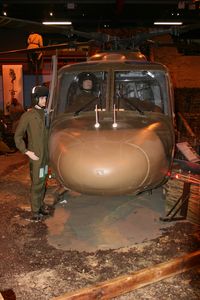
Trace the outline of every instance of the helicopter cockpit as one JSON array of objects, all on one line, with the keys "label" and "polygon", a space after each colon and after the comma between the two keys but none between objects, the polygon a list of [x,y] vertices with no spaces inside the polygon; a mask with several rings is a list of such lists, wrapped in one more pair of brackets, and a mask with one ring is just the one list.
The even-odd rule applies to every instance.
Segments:
[{"label": "helicopter cockpit", "polygon": [[[94,111],[96,107],[100,110],[105,111],[113,110],[114,105],[116,110],[125,111],[137,111],[143,114],[145,111],[161,113],[167,115],[171,115],[171,109],[169,101],[167,74],[162,70],[121,70],[91,71],[96,79],[91,91],[86,92],[81,102],[77,100],[78,98],[83,92],[80,87],[78,79],[81,72],[70,72],[67,69],[66,72],[62,72],[60,76],[57,92],[58,93],[57,102],[54,106],[54,112],[56,115],[62,113],[72,113],[76,115],[86,111]],[[88,70],[86,72],[92,73]]]},{"label": "helicopter cockpit", "polygon": [[[133,62],[129,61],[123,62],[114,61],[101,63],[91,62],[67,66],[59,71],[56,92],[53,102],[53,114],[50,132],[50,157],[53,168],[64,186],[81,193],[106,195],[116,195],[133,193],[137,194],[163,184],[166,179],[172,160],[174,143],[172,106],[173,102],[172,87],[168,71],[165,67],[159,64],[149,64],[145,62]],[[82,77],[82,73],[86,73],[90,77],[91,73],[96,77],[95,83],[89,91],[83,91],[78,79]],[[80,102],[78,98],[84,92],[84,96]]]},{"label": "helicopter cockpit", "polygon": [[[58,113],[66,112],[67,113],[77,113],[85,111],[93,111],[97,104],[100,109],[105,110],[106,108],[106,102],[107,88],[108,84],[107,82],[108,76],[108,72],[87,72],[93,74],[96,80],[92,85],[91,90],[83,90],[80,86],[78,79],[82,73],[65,73],[60,80],[59,94],[59,98],[57,110]],[[81,102],[79,99],[82,97]]]},{"label": "helicopter cockpit", "polygon": [[166,95],[162,93],[162,90],[166,90],[164,76],[161,74],[148,71],[119,71],[115,73],[115,104],[118,109],[131,110],[137,110],[140,112],[146,111],[159,112],[163,113],[167,111],[167,99],[165,99]]}]

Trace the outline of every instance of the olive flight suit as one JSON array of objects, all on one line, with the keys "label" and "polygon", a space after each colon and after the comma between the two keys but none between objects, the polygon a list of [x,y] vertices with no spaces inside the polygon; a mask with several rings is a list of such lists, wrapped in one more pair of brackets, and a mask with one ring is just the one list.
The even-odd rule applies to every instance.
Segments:
[{"label": "olive flight suit", "polygon": [[[30,160],[30,166],[31,188],[31,207],[33,213],[37,213],[43,205],[44,195],[45,195],[46,183],[47,168],[48,154],[48,132],[45,126],[45,114],[44,109],[38,109],[34,107],[30,110],[24,113],[21,117],[14,136],[16,147],[24,154],[27,150],[32,151],[39,157],[39,160]],[[25,133],[27,133],[28,141],[27,147],[24,140]]]},{"label": "olive flight suit", "polygon": [[[74,112],[84,107],[85,106],[87,106],[85,110],[90,110],[90,109],[94,110],[95,106],[95,99],[97,99],[97,97],[93,94],[91,92],[87,92],[83,90],[81,93],[81,94],[74,96],[73,100],[71,101],[70,102],[68,110],[68,112]],[[93,99],[94,101],[94,102],[92,101]],[[88,103],[88,107],[87,105]]]}]

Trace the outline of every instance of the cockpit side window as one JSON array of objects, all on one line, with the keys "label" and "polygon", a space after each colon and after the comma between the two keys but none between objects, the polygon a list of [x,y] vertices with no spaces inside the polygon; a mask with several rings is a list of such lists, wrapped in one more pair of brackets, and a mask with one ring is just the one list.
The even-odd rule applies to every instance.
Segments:
[{"label": "cockpit side window", "polygon": [[[158,77],[159,73],[155,74],[153,72],[145,71],[116,71],[115,74],[115,97],[114,102],[118,109],[131,110],[138,110],[142,111],[163,112],[165,111],[165,103],[167,99],[163,98],[168,96],[162,94],[162,90],[165,84],[163,76]],[[167,90],[166,87],[165,85],[165,90]]]},{"label": "cockpit side window", "polygon": [[58,83],[56,97],[55,105],[54,110],[55,115],[65,112],[66,103],[67,95],[69,89],[72,81],[73,81],[75,74],[71,73],[63,73],[65,74],[61,74],[58,78]]},{"label": "cockpit side window", "polygon": [[90,72],[92,71],[84,72],[86,71],[77,73],[67,72],[62,75],[60,79],[60,85],[58,95],[59,93],[59,103],[58,112],[76,113],[78,111],[87,111],[94,110],[97,104],[98,109],[105,109],[106,105],[107,76],[107,72]]}]

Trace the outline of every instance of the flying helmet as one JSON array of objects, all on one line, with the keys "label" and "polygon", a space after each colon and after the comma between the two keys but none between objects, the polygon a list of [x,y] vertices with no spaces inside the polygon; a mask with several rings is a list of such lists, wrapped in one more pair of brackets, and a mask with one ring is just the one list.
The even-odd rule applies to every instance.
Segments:
[{"label": "flying helmet", "polygon": [[39,86],[34,86],[32,89],[31,95],[32,97],[32,101],[33,105],[37,105],[39,101],[40,96],[41,97],[46,97],[44,96],[48,97],[49,91],[47,87],[43,85],[37,85]]},{"label": "flying helmet", "polygon": [[93,73],[89,72],[83,72],[79,74],[77,78],[78,78],[78,84],[81,90],[82,88],[83,90],[83,81],[87,80],[91,80],[93,84],[92,90],[93,89],[95,89],[95,86],[97,82],[97,78],[96,77]]}]

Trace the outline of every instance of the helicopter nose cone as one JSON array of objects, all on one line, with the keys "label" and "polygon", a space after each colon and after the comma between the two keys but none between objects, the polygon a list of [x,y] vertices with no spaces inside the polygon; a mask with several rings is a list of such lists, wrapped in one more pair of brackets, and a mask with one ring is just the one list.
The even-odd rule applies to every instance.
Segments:
[{"label": "helicopter nose cone", "polygon": [[127,193],[130,191],[137,191],[144,183],[149,174],[150,167],[148,158],[144,150],[137,145],[129,143],[116,142],[107,141],[95,143],[87,141],[78,145],[74,144],[70,149],[68,148],[66,153],[62,151],[58,164],[59,175],[67,187],[83,193],[94,194],[116,194]]}]

